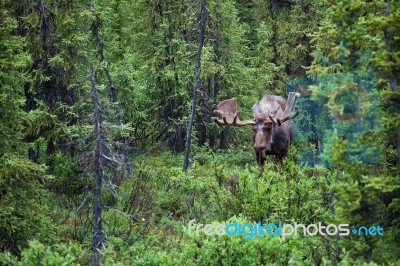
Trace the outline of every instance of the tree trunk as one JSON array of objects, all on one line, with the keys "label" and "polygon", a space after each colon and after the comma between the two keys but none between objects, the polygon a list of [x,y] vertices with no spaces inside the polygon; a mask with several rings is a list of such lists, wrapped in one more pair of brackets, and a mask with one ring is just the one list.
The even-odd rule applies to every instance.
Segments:
[{"label": "tree trunk", "polygon": [[[95,18],[92,25],[92,33],[96,40],[98,44],[98,52],[100,57],[100,61],[103,63],[102,68],[106,76],[108,84],[108,88],[111,100],[114,105],[115,103],[115,120],[117,125],[121,125],[122,121],[121,112],[118,105],[117,106],[118,98],[117,91],[113,81],[109,70],[106,65],[107,60],[105,55],[104,48],[104,43],[100,35],[99,30],[99,18],[95,15],[95,11],[93,2],[90,3],[90,8]],[[123,146],[122,151],[124,159],[124,168],[126,176],[131,176],[131,170],[132,166],[130,161],[129,150],[129,142],[127,137],[122,137]]]},{"label": "tree trunk", "polygon": [[104,239],[102,228],[102,215],[101,198],[102,182],[104,173],[103,164],[103,147],[104,135],[102,131],[102,121],[101,108],[96,88],[94,68],[92,63],[90,67],[91,75],[90,77],[91,81],[91,96],[93,104],[94,112],[94,131],[96,139],[95,142],[94,158],[95,176],[94,175],[95,182],[95,186],[93,190],[94,204],[94,210],[93,239],[94,261],[93,265],[100,265],[101,259],[100,249],[103,247]]},{"label": "tree trunk", "polygon": [[201,0],[201,8],[199,26],[200,27],[199,31],[198,48],[196,62],[196,72],[194,84],[194,88],[192,98],[192,106],[190,118],[187,130],[187,135],[186,140],[184,160],[183,167],[183,171],[186,171],[188,167],[189,157],[190,151],[191,135],[196,109],[196,99],[199,82],[200,78],[201,58],[201,52],[202,52],[204,32],[206,15],[205,4],[206,6],[206,0]]}]

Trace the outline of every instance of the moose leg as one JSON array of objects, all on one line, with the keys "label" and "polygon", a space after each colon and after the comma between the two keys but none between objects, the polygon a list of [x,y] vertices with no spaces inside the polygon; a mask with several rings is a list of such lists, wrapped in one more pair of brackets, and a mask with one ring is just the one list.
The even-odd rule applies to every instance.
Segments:
[{"label": "moose leg", "polygon": [[257,151],[256,152],[256,157],[257,163],[258,163],[260,167],[264,167],[264,162],[265,164],[266,157],[263,152]]}]

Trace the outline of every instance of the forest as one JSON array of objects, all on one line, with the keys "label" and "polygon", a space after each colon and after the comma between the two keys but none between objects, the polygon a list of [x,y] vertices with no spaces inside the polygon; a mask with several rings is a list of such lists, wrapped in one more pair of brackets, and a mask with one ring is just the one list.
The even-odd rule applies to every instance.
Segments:
[{"label": "forest", "polygon": [[[329,0],[53,0],[0,0],[0,265],[351,265],[400,265],[400,1],[366,0],[339,1]],[[255,148],[256,104],[267,94],[279,95],[293,103],[300,112],[289,117],[293,138],[286,156],[268,155],[263,165]],[[237,103],[236,115],[249,126],[237,127],[215,123],[220,102],[236,97]],[[279,107],[264,125],[267,135],[282,126]]]}]

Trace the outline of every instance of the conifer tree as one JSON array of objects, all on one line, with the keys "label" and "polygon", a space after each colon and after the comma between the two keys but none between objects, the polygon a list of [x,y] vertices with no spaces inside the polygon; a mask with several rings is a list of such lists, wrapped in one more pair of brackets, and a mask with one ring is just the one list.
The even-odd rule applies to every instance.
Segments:
[{"label": "conifer tree", "polygon": [[[313,88],[313,98],[325,103],[334,119],[334,132],[326,136],[324,147],[325,158],[329,158],[332,163],[331,177],[334,195],[335,216],[331,218],[337,223],[347,223],[354,228],[364,225],[369,226],[379,224],[385,228],[387,234],[398,234],[392,219],[382,219],[382,217],[390,217],[388,206],[397,209],[396,204],[398,200],[395,194],[399,187],[399,182],[394,173],[393,168],[383,162],[390,152],[385,148],[387,129],[380,127],[381,121],[385,121],[387,114],[390,118],[394,115],[385,112],[385,106],[380,99],[378,91],[383,92],[387,91],[388,83],[377,81],[384,77],[391,77],[392,68],[380,69],[376,67],[376,59],[381,60],[386,51],[384,35],[380,32],[372,30],[368,25],[378,21],[384,21],[385,13],[385,5],[377,1],[337,2],[326,10],[327,17],[322,21],[319,30],[313,34],[313,42],[315,46],[314,61],[308,73],[319,80],[319,84]],[[382,247],[385,240],[364,235],[345,239],[341,238],[338,243],[342,248],[341,258],[353,262],[368,261],[381,261]],[[389,248],[386,253],[392,260],[397,252]],[[391,22],[395,19],[393,15]]]},{"label": "conifer tree", "polygon": [[45,194],[44,184],[50,179],[45,173],[46,168],[42,165],[33,162],[28,159],[28,149],[31,143],[25,142],[26,135],[34,130],[36,121],[42,114],[38,112],[26,112],[24,90],[27,83],[31,82],[27,71],[32,59],[27,50],[28,42],[27,38],[20,36],[18,20],[15,16],[16,8],[13,1],[3,1],[0,16],[1,20],[0,31],[0,48],[1,52],[0,61],[0,147],[0,251],[9,251],[14,254],[19,254],[20,250],[27,245],[28,240],[34,238],[44,241],[52,241],[54,236],[51,223],[48,217],[48,205],[42,202]]}]

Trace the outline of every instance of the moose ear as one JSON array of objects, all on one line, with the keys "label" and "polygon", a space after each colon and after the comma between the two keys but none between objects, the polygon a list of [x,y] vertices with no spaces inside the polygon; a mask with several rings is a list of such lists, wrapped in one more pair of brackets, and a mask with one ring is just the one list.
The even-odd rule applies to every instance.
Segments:
[{"label": "moose ear", "polygon": [[259,113],[263,112],[262,111],[258,103],[255,103],[252,108],[253,115],[254,114]]}]

